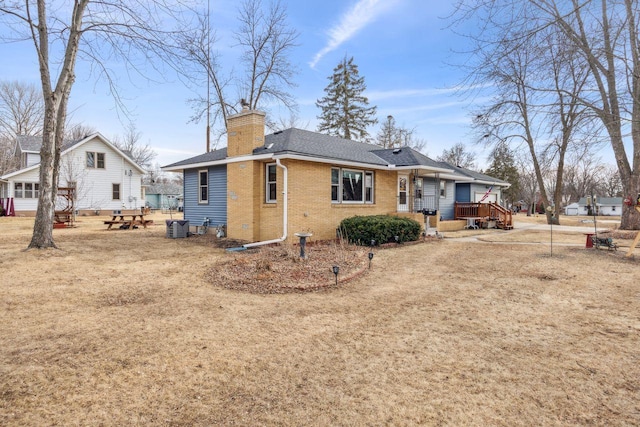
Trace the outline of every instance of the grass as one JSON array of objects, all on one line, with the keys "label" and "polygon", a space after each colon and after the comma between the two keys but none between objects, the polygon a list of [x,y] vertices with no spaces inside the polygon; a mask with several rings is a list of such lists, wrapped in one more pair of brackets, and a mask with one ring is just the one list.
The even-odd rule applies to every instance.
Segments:
[{"label": "grass", "polygon": [[532,240],[546,243],[548,233],[518,232],[518,215],[514,231],[480,235],[494,243],[448,237],[440,241],[376,251],[371,270],[338,287],[311,293],[267,294],[249,293],[217,286],[208,277],[211,268],[235,257],[202,238],[166,239],[163,217],[150,229],[107,231],[99,219],[84,217],[75,229],[53,230],[61,250],[23,251],[29,242],[32,219],[1,217],[0,266],[0,424],[10,426],[37,425],[203,425],[639,425],[640,419],[640,282],[637,258],[624,258],[624,251],[612,252],[583,249],[584,235],[576,233],[577,245],[555,247],[551,258],[548,243],[522,244]]}]

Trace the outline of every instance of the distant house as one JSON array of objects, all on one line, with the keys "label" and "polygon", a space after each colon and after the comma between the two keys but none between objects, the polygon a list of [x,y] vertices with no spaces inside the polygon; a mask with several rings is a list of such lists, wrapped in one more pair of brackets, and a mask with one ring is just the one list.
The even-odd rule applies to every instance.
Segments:
[{"label": "distant house", "polygon": [[[142,176],[145,172],[128,154],[120,150],[98,132],[78,140],[65,143],[61,150],[60,170],[58,188],[73,188],[75,210],[94,214],[98,211],[110,211],[124,208],[135,209],[145,205],[145,196],[142,184]],[[0,177],[0,192],[4,206],[13,206],[16,215],[33,216],[36,212],[40,188],[39,183],[39,169],[41,137],[18,137],[16,152],[20,157],[22,168]]]},{"label": "distant house", "polygon": [[578,202],[574,202],[566,206],[564,210],[565,210],[565,215],[570,216],[580,215],[581,211],[580,210],[580,206]]},{"label": "distant house", "polygon": [[160,183],[162,182],[156,182],[146,187],[146,206],[152,209],[173,210],[178,210],[182,207],[183,201],[182,186],[172,182]]},{"label": "distant house", "polygon": [[[622,208],[623,201],[622,197],[596,197],[595,206],[595,214],[603,216],[621,216]],[[578,211],[577,215],[588,215],[589,211],[587,203],[591,198],[582,197],[577,203],[578,205]],[[573,207],[571,212],[574,212]]]},{"label": "distant house", "polygon": [[163,167],[165,171],[184,172],[184,218],[194,224],[226,225],[228,237],[252,242],[277,241],[297,242],[296,232],[311,232],[316,240],[334,239],[341,219],[358,215],[388,214],[413,218],[424,223],[424,211],[434,211],[444,219],[453,219],[457,185],[465,185],[467,196],[476,198],[492,192],[491,186],[496,180],[483,176],[482,180],[447,164],[435,161],[408,147],[389,149],[309,131],[292,128],[264,136],[265,113],[245,110],[228,118],[228,142],[226,148],[213,151]]}]

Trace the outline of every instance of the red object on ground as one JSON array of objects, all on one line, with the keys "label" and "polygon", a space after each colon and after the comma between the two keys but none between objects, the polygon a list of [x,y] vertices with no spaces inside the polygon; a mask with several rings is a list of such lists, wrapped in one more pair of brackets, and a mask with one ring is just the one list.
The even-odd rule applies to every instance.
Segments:
[{"label": "red object on ground", "polygon": [[593,248],[593,244],[592,237],[594,234],[595,233],[585,233],[586,237],[586,248]]}]

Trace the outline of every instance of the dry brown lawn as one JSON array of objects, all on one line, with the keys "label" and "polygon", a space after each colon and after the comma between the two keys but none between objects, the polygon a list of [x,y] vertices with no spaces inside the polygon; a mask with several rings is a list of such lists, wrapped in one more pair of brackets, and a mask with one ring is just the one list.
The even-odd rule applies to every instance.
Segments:
[{"label": "dry brown lawn", "polygon": [[[371,271],[360,261],[351,264],[350,280],[334,288],[331,262],[348,262],[355,252],[322,254],[328,247],[311,245],[307,262],[294,261],[291,252],[280,257],[294,266],[282,271],[272,253],[227,253],[205,238],[165,239],[164,217],[156,216],[156,225],[148,229],[107,231],[99,219],[84,217],[75,229],[53,230],[61,250],[26,251],[33,221],[25,218],[0,218],[0,426],[76,425],[143,425],[188,426],[239,425],[325,426],[346,425],[475,425],[520,426],[543,425],[640,425],[640,268],[638,258],[624,258],[625,251],[586,250],[582,233],[559,238],[551,256],[547,233],[514,231],[480,233],[480,239],[447,238],[387,249],[376,249]],[[211,268],[218,269],[228,283],[236,280],[229,273],[233,262],[252,268],[261,261],[255,273],[271,276],[281,270],[283,283],[306,278],[292,272],[326,263],[326,277],[308,276],[328,286],[312,292],[266,294],[222,287]]]}]

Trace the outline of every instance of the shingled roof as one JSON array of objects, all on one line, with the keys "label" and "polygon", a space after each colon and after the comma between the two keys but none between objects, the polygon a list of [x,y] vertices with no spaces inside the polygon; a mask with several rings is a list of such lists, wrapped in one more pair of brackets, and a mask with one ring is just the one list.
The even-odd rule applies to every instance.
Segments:
[{"label": "shingled roof", "polygon": [[[39,153],[41,149],[42,145],[42,136],[20,135],[16,137],[16,142],[21,152],[30,152]],[[84,138],[83,139],[71,140],[65,140],[62,145],[61,150],[63,151],[68,149],[81,142]]]},{"label": "shingled roof", "polygon": [[[451,172],[451,168],[445,167],[420,153],[408,147],[400,149],[381,149],[379,145],[368,144],[310,131],[293,128],[266,135],[264,145],[253,150],[253,155],[297,155],[320,160],[329,160],[339,162],[350,162],[382,167],[391,166],[401,166],[428,167],[433,169]],[[220,162],[226,158],[227,153],[226,148],[206,153],[165,166],[165,168],[175,168],[211,162]]]},{"label": "shingled roof", "polygon": [[442,166],[447,168],[452,169],[457,173],[471,178],[475,181],[485,183],[493,184],[501,186],[510,186],[510,183],[482,173],[463,168],[459,166],[453,165],[447,162],[442,161],[439,162]]}]

